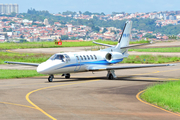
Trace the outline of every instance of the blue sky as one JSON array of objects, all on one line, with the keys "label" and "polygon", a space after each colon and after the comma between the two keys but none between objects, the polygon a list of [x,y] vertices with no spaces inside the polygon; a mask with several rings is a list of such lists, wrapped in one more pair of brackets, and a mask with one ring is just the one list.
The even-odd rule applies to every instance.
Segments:
[{"label": "blue sky", "polygon": [[4,4],[15,3],[19,4],[19,11],[20,13],[27,12],[28,9],[33,8],[37,10],[47,10],[51,13],[55,13],[67,11],[67,10],[72,11],[79,12],[77,11],[86,12],[84,11],[97,12],[99,13],[104,12],[105,14],[109,14],[113,12],[124,12],[128,13],[143,12],[163,11],[173,11],[180,10],[180,0],[4,0],[4,2],[0,2]]}]

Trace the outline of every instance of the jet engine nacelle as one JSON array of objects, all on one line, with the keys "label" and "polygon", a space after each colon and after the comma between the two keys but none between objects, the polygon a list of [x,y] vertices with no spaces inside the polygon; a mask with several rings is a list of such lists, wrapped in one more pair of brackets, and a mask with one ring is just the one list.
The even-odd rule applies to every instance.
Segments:
[{"label": "jet engine nacelle", "polygon": [[111,62],[113,60],[122,59],[123,57],[122,53],[116,52],[110,52],[105,55],[105,59],[109,62]]}]

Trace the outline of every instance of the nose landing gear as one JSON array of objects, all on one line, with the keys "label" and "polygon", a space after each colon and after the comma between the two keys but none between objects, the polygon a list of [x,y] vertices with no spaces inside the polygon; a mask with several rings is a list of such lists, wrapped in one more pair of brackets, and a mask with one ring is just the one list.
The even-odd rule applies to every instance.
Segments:
[{"label": "nose landing gear", "polygon": [[52,82],[54,77],[54,75],[50,75],[48,79],[49,82]]},{"label": "nose landing gear", "polygon": [[[54,77],[54,75],[50,75],[48,78],[48,81],[51,82],[53,81]],[[64,75],[66,79],[69,79],[70,77],[70,73],[65,73],[67,74],[62,74],[63,77]]]}]

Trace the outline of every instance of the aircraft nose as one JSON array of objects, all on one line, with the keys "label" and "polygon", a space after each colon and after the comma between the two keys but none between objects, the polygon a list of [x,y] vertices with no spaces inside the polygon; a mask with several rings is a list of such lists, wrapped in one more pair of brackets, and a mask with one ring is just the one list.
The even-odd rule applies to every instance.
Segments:
[{"label": "aircraft nose", "polygon": [[42,68],[42,65],[39,65],[37,68],[37,72],[43,74],[41,73],[45,70]]},{"label": "aircraft nose", "polygon": [[37,72],[41,74],[46,74],[47,70],[46,66],[42,64],[40,64],[37,68]]}]

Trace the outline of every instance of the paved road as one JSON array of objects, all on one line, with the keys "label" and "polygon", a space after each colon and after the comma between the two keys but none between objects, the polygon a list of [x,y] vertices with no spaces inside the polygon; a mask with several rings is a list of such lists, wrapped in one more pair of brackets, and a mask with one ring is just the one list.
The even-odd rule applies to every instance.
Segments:
[{"label": "paved road", "polygon": [[[63,52],[73,52],[86,51],[90,51],[92,47],[62,47],[58,48],[42,48],[26,49],[17,49],[11,50],[11,52],[26,53],[41,53],[54,54],[60,52],[58,53]],[[167,47],[180,47],[180,41],[176,41],[174,42],[167,42],[159,43],[143,46],[140,48],[152,48]],[[148,54],[153,55],[157,55],[172,56],[180,56],[180,53],[168,53],[152,52],[127,52],[131,55],[150,55]]]},{"label": "paved road", "polygon": [[141,102],[136,98],[136,94],[140,91],[146,88],[147,86],[152,84],[170,80],[178,80],[180,77],[180,62],[175,66],[166,67],[150,68],[137,69],[125,70],[117,70],[116,73],[119,79],[115,80],[107,80],[105,77],[107,73],[106,71],[92,73],[90,72],[71,74],[71,79],[65,79],[59,75],[56,75],[54,80],[51,84],[47,82],[47,76],[43,77],[39,77],[16,79],[0,80],[0,116],[1,120],[33,120],[31,119],[45,120],[56,119],[67,120],[71,119],[76,120],[90,120],[94,119],[103,120],[120,120],[118,119],[127,120],[160,120],[158,119],[167,120],[179,120],[180,116],[170,113],[164,111]]}]

